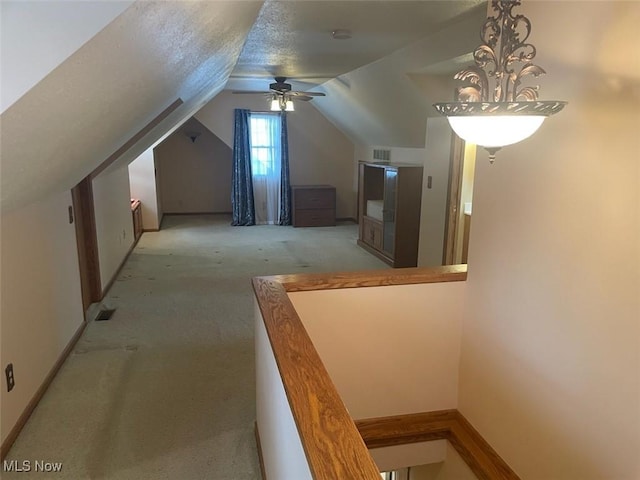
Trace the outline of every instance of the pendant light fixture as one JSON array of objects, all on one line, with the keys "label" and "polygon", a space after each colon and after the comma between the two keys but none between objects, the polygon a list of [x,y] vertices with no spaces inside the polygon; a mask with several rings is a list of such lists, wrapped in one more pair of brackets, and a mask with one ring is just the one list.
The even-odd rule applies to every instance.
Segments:
[{"label": "pendant light fixture", "polygon": [[541,126],[545,118],[562,110],[567,101],[538,101],[538,86],[521,86],[522,79],[530,74],[536,77],[547,72],[531,62],[536,54],[536,49],[531,43],[526,43],[531,31],[531,22],[523,15],[512,15],[512,9],[522,4],[521,0],[492,0],[492,7],[496,14],[487,18],[481,29],[481,38],[483,42],[473,53],[475,64],[457,73],[453,79],[467,82],[456,90],[456,101],[433,104],[437,111],[447,117],[453,130],[465,141],[484,147],[489,153],[490,163],[494,161],[496,152],[504,146],[516,143],[529,137]]}]

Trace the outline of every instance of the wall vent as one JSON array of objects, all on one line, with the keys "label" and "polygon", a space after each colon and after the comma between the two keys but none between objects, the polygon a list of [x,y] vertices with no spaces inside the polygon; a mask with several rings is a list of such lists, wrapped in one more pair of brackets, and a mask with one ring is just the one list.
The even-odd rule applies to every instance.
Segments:
[{"label": "wall vent", "polygon": [[95,321],[103,321],[110,320],[112,316],[115,311],[115,309],[104,309],[106,310],[101,310],[95,319]]},{"label": "wall vent", "polygon": [[374,149],[373,152],[373,157],[374,161],[379,161],[388,162],[390,161],[390,157],[391,151],[387,149]]}]

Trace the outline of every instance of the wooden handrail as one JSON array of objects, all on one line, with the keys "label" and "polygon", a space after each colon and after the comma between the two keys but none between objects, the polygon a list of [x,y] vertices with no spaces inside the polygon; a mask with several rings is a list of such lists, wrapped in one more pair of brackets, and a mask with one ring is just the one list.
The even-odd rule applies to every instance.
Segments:
[{"label": "wooden handrail", "polygon": [[253,286],[257,301],[291,409],[313,478],[317,480],[380,480],[379,472],[366,447],[364,441],[355,425],[290,300],[286,292],[377,286],[402,285],[466,280],[466,265],[431,268],[416,268],[349,273],[286,275],[253,278]]},{"label": "wooden handrail", "polygon": [[279,275],[268,277],[263,277],[282,284],[287,292],[369,287],[418,284],[451,282],[456,281],[465,281],[467,274],[467,265],[452,265],[434,268],[410,268],[375,270],[369,271],[308,274]]},{"label": "wooden handrail", "polygon": [[379,480],[379,472],[353,422],[306,331],[287,295],[285,288],[278,282],[262,278],[253,278],[253,285],[269,339],[312,476],[316,480],[354,479]]},{"label": "wooden handrail", "polygon": [[444,439],[448,439],[453,424],[456,420],[457,410],[445,410],[436,412],[420,413],[356,420],[356,425],[364,441],[368,448],[377,448]]},{"label": "wooden handrail", "polygon": [[473,427],[460,412],[454,409],[432,412],[428,412],[360,420],[355,422],[368,448],[376,448],[443,439],[448,440],[472,471],[476,477],[482,480],[520,480],[517,475]]}]

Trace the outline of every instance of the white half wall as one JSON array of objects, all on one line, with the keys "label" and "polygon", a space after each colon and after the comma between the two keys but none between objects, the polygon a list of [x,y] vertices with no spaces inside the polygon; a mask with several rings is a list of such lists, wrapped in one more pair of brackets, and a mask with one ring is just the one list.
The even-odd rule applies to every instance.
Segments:
[{"label": "white half wall", "polygon": [[93,179],[93,190],[97,241],[101,283],[103,291],[116,274],[134,242],[133,223],[131,210],[129,176],[127,167],[122,167],[112,172],[102,174]]},{"label": "white half wall", "polygon": [[143,229],[148,230],[158,230],[160,219],[157,194],[154,153],[151,147],[141,155],[128,166],[131,198],[139,199],[141,203]]},{"label": "white half wall", "polygon": [[67,345],[84,320],[82,304],[75,225],[69,223],[68,209],[72,204],[70,192],[64,192],[32,205],[1,215],[1,272],[0,361],[3,371],[8,363],[14,364],[15,388],[7,393],[4,378],[0,396],[1,414],[0,423],[3,442]]},{"label": "white half wall", "polygon": [[297,480],[311,480],[312,476],[288,401],[260,310],[255,302],[255,346],[256,368],[256,415],[266,479]]}]

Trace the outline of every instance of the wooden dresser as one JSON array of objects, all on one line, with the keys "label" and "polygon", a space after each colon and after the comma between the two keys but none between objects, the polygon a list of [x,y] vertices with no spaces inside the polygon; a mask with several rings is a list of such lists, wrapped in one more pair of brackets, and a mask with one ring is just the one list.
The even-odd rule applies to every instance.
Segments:
[{"label": "wooden dresser", "polygon": [[292,226],[298,227],[335,226],[336,191],[335,187],[328,185],[295,185],[291,186],[292,198]]}]

